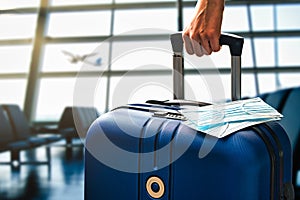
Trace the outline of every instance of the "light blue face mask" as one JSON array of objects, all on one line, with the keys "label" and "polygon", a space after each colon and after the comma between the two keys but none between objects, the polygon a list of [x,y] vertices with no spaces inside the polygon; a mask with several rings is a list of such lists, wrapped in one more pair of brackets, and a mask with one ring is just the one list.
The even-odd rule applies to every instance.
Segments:
[{"label": "light blue face mask", "polygon": [[194,129],[216,137],[220,138],[230,134],[241,129],[257,124],[269,121],[278,120],[283,116],[268,104],[267,104],[259,98],[250,99],[237,101],[221,104],[219,104],[201,107],[182,107],[181,113],[186,117],[187,121],[183,122]]}]

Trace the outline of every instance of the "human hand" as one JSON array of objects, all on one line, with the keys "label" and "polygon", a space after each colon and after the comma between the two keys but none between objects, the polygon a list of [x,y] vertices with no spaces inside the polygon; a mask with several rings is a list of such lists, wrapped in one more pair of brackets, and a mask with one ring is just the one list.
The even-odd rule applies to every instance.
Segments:
[{"label": "human hand", "polygon": [[195,14],[189,25],[186,27],[182,34],[183,39],[186,51],[190,54],[195,54],[198,56],[209,55],[213,52],[216,52],[220,50],[219,38],[221,34],[221,27],[225,3],[224,0],[198,0],[195,11]]}]

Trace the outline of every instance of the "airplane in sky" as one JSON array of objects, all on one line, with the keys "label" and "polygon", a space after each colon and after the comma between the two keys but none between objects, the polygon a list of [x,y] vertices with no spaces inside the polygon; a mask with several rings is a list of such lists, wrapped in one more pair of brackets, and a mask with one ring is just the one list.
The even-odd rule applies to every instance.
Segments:
[{"label": "airplane in sky", "polygon": [[63,50],[62,51],[65,55],[69,57],[69,62],[73,64],[78,64],[76,63],[80,62],[88,64],[95,66],[101,66],[102,64],[102,58],[100,57],[95,58],[97,59],[87,59],[89,58],[97,55],[97,53],[93,53],[81,55],[74,54],[70,52]]}]

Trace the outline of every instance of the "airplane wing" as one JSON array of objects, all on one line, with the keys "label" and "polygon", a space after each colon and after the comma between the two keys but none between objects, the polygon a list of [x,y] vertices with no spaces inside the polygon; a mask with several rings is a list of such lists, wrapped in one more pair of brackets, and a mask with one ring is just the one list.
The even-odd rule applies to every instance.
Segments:
[{"label": "airplane wing", "polygon": [[81,56],[82,60],[87,59],[85,58],[91,57],[95,55],[97,55],[97,53],[89,53],[91,54],[86,54]]},{"label": "airplane wing", "polygon": [[63,53],[68,56],[74,57],[75,56],[71,53],[67,51],[63,50],[62,49],[62,53]]}]

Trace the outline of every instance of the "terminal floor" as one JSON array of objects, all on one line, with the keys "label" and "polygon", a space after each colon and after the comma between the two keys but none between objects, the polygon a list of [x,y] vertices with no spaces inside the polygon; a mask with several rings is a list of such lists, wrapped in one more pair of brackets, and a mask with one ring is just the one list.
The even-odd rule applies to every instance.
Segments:
[{"label": "terminal floor", "polygon": [[[51,146],[51,165],[22,165],[19,167],[13,168],[9,165],[0,165],[0,200],[76,200],[84,200],[84,154],[83,147],[78,145],[72,148],[68,148],[59,143]],[[45,148],[42,147],[35,150],[23,151],[20,158],[24,161],[33,159],[42,161],[45,157]],[[0,162],[7,161],[9,158],[9,153],[0,153]]]}]

